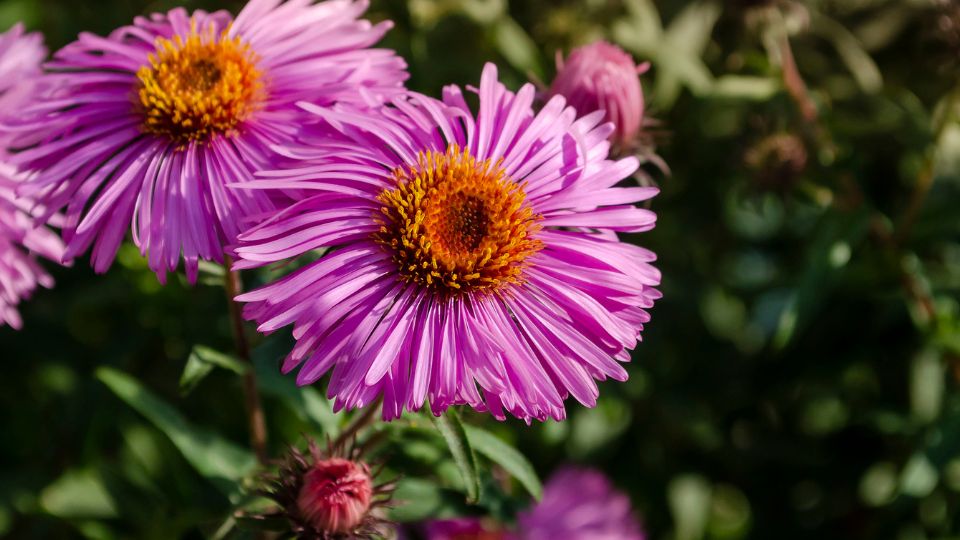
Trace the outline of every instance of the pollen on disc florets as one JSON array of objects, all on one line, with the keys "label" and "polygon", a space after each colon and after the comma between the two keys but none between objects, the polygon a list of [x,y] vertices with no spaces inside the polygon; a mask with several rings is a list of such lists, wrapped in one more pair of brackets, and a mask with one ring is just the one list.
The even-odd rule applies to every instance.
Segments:
[{"label": "pollen on disc florets", "polygon": [[452,144],[444,153],[429,151],[419,154],[417,164],[396,168],[393,173],[396,186],[385,190],[377,197],[383,206],[377,219],[381,226],[373,238],[391,252],[403,279],[428,287],[446,295],[475,291],[496,291],[505,285],[522,282],[522,269],[529,264],[528,258],[542,248],[542,242],[534,238],[540,217],[528,205],[523,187],[506,176],[499,163],[477,160],[466,150]]},{"label": "pollen on disc florets", "polygon": [[258,107],[263,97],[263,85],[261,73],[257,68],[255,55],[248,45],[236,37],[230,38],[226,29],[218,35],[212,26],[201,34],[194,28],[185,38],[177,34],[173,39],[158,38],[156,52],[149,57],[149,64],[141,67],[137,74],[139,80],[138,105],[144,116],[142,127],[145,132],[167,136],[178,142],[205,141],[217,134],[229,134]]}]

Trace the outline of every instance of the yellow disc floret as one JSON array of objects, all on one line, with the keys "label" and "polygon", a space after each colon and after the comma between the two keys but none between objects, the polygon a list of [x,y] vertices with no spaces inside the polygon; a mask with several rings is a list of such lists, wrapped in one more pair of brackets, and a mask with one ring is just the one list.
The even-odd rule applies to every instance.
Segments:
[{"label": "yellow disc floret", "polygon": [[249,46],[236,37],[230,38],[225,30],[218,35],[212,27],[200,34],[194,28],[185,38],[178,35],[172,39],[158,38],[156,53],[149,56],[149,65],[142,66],[137,74],[140,83],[138,105],[144,116],[142,127],[146,132],[169,137],[178,142],[205,141],[218,134],[229,134],[258,107],[263,98],[263,86],[260,73],[256,67],[255,56]]},{"label": "yellow disc floret", "polygon": [[393,173],[396,186],[383,191],[377,199],[383,204],[378,221],[382,227],[373,237],[391,252],[403,279],[428,287],[445,295],[476,291],[496,291],[506,284],[519,283],[530,256],[542,248],[542,243],[534,237],[540,217],[531,211],[522,186],[508,178],[498,163],[487,161],[478,162],[467,150],[452,144],[445,153],[427,151],[419,155],[417,164],[396,169]]}]

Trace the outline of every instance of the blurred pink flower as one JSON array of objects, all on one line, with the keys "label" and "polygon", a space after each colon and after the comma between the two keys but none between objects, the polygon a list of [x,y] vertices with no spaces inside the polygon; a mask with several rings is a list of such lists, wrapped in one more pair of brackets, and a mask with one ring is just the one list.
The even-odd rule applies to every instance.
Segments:
[{"label": "blurred pink flower", "polygon": [[[0,149],[0,325],[6,324],[18,329],[23,324],[17,308],[20,302],[28,298],[38,286],[51,287],[54,279],[37,263],[36,254],[60,263],[64,253],[62,242],[54,232],[37,224],[32,214],[39,209],[28,199],[18,198],[15,192],[23,177],[11,163],[4,144]],[[21,23],[0,35],[0,116],[6,117],[20,110],[24,103],[37,88],[37,80],[46,51],[40,33],[26,33]],[[0,139],[5,144],[7,139]]]},{"label": "blurred pink flower", "polygon": [[592,469],[566,468],[555,473],[545,485],[542,499],[530,509],[519,516],[517,524],[517,540],[644,540],[645,536],[639,522],[635,517],[629,497],[615,488],[603,473]]},{"label": "blurred pink flower", "polygon": [[645,540],[645,534],[633,511],[629,498],[613,486],[605,475],[594,469],[564,468],[554,474],[545,486],[542,499],[520,515],[515,528],[508,530],[484,518],[470,517],[430,521],[423,528],[426,540]]}]

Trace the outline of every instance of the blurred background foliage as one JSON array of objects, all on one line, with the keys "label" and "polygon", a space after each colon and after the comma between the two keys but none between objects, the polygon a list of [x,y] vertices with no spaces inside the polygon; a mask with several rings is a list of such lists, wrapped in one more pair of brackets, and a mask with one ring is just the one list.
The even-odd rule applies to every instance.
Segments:
[{"label": "blurred background foliage", "polygon": [[[960,134],[960,4],[950,0],[746,0],[684,2],[677,0],[373,0],[370,17],[397,22],[385,43],[409,59],[412,89],[436,95],[444,83],[476,84],[483,61],[496,61],[508,85],[552,78],[555,52],[605,37],[653,65],[643,78],[650,114],[659,121],[649,132],[672,173],[653,173],[663,191],[653,204],[660,217],[657,229],[636,239],[660,254],[664,298],[656,307],[625,384],[605,383],[596,410],[571,404],[569,421],[530,426],[469,415],[466,420],[519,447],[542,477],[567,461],[601,466],[630,495],[654,539],[822,538],[914,540],[960,538]],[[107,276],[94,276],[84,261],[55,272],[58,286],[23,305],[25,330],[0,329],[4,373],[0,380],[0,534],[15,538],[221,538],[234,533],[231,509],[244,498],[236,484],[251,470],[237,365],[213,351],[231,351],[230,327],[215,267],[196,288],[176,280],[162,288],[130,245]],[[405,475],[397,520],[464,513],[463,481],[424,417],[375,428],[392,436],[379,453]],[[45,33],[53,50],[85,30],[104,33],[142,13],[170,9],[176,2],[131,0],[0,0],[0,26],[20,20]],[[304,433],[334,436],[348,419],[333,415],[319,388],[299,391],[273,371],[287,336],[261,340],[256,352],[274,453]],[[507,519],[526,498],[523,488],[485,475],[483,511]],[[509,470],[511,457],[473,433],[474,446],[496,457]],[[239,2],[181,1],[187,8],[239,8]],[[266,277],[249,275],[248,287]]]}]

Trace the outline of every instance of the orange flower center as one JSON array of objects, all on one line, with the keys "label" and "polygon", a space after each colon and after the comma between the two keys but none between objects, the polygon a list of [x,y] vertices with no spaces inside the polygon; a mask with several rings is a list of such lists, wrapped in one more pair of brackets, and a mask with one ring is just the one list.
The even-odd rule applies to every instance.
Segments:
[{"label": "orange flower center", "polygon": [[479,162],[466,150],[452,144],[445,153],[428,151],[419,155],[417,164],[393,170],[396,187],[384,190],[377,199],[383,204],[378,221],[382,228],[373,237],[391,252],[404,280],[429,287],[443,294],[453,294],[472,291],[495,291],[508,284],[521,282],[523,269],[529,257],[542,248],[542,243],[534,237],[540,216],[533,214],[522,186],[508,178],[498,163]]},{"label": "orange flower center", "polygon": [[172,39],[158,38],[156,53],[149,55],[149,65],[142,66],[137,74],[140,84],[138,95],[140,108],[144,117],[142,128],[149,133],[167,136],[178,142],[205,141],[218,134],[229,134],[257,108],[262,101],[264,92],[261,74],[256,67],[255,56],[249,46],[236,37],[230,38],[225,30],[218,36],[212,26],[201,35],[194,28],[185,39],[178,35]]}]

